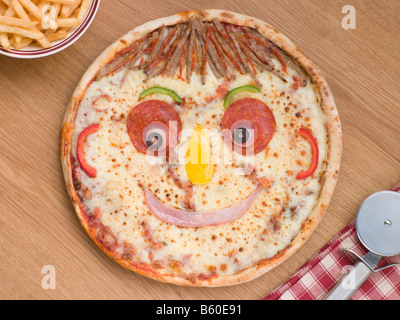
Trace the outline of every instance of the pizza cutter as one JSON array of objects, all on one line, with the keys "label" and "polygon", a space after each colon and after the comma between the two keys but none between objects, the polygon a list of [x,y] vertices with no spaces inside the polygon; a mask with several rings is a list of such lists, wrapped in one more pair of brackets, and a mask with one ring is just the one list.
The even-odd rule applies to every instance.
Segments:
[{"label": "pizza cutter", "polygon": [[341,280],[329,294],[325,300],[346,300],[350,298],[373,272],[378,272],[384,269],[397,265],[397,263],[389,264],[380,268],[376,268],[382,257],[394,256],[400,254],[400,193],[392,191],[383,191],[372,194],[361,205],[357,213],[355,224],[357,234],[361,242],[368,250],[367,254],[363,258],[351,250],[343,249],[355,255],[359,260]]}]

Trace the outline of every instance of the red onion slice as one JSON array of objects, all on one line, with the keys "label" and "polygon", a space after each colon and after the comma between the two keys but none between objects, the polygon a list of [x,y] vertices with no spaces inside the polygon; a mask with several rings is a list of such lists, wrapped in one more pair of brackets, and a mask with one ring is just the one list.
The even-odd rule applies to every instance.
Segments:
[{"label": "red onion slice", "polygon": [[178,226],[189,227],[197,227],[214,226],[234,221],[241,217],[246,212],[251,208],[262,188],[259,184],[257,187],[247,198],[236,204],[226,208],[215,210],[201,212],[180,210],[169,206],[163,203],[150,191],[144,186],[142,186],[149,209],[161,220]]}]

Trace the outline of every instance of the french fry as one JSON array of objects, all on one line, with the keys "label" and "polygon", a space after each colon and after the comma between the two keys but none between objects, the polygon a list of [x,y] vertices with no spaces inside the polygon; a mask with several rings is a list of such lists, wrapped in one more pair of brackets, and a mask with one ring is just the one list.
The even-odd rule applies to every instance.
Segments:
[{"label": "french fry", "polygon": [[0,2],[0,14],[3,15],[4,15],[5,11],[7,10],[8,6],[2,2]]},{"label": "french fry", "polygon": [[77,19],[78,17],[79,22],[81,23],[85,17],[90,7],[91,1],[92,0],[83,0],[79,9]]},{"label": "french fry", "polygon": [[37,5],[38,9],[43,13],[41,14],[46,14],[46,12],[43,12],[43,8],[46,7],[47,9],[47,6],[50,6],[50,2],[48,1],[40,1]]},{"label": "french fry", "polygon": [[50,14],[51,18],[55,20],[59,15],[61,10],[61,4],[59,3],[55,3],[51,6],[55,9],[50,12]]},{"label": "french fry", "polygon": [[57,30],[59,27],[55,20],[53,19],[48,15],[46,15],[42,20],[42,25],[43,30],[47,30],[49,29],[53,30]]},{"label": "french fry", "polygon": [[36,32],[18,27],[4,25],[0,25],[0,32],[11,33],[34,39],[37,39],[42,38],[40,37],[44,35],[40,32]]},{"label": "french fry", "polygon": [[42,35],[38,40],[37,38],[38,43],[44,48],[48,48],[51,47],[51,44],[49,40],[45,37],[43,33],[41,33]]},{"label": "french fry", "polygon": [[11,1],[12,7],[15,11],[18,16],[22,19],[26,20],[30,20],[29,15],[27,14],[18,0],[13,0]]},{"label": "french fry", "polygon": [[50,29],[55,30],[59,28],[56,22],[56,20],[59,14],[61,8],[61,4],[59,3],[54,3],[52,4],[48,1],[41,1],[38,5],[38,7],[44,15],[41,22],[41,25],[44,30],[46,30]]},{"label": "french fry", "polygon": [[18,44],[14,44],[13,46],[15,50],[20,50],[26,47],[30,44],[31,44],[33,40],[29,38],[22,38],[22,39]]},{"label": "french fry", "polygon": [[50,1],[40,1],[38,5],[38,7],[44,15],[49,15],[54,19],[58,17],[61,8],[61,4],[59,3],[53,3]]},{"label": "french fry", "polygon": [[31,44],[38,44],[44,48],[51,47],[51,42],[65,39],[68,35],[68,31],[72,28],[78,27],[85,18],[90,8],[92,0],[0,0],[0,46],[8,50],[12,47],[16,50],[20,50]]},{"label": "french fry", "polygon": [[50,42],[61,40],[67,37],[67,32],[65,30],[61,30],[50,34],[46,36],[47,40]]},{"label": "french fry", "polygon": [[[14,37],[9,38],[7,34],[8,33],[1,33],[0,36],[0,44],[4,49],[9,50],[11,49],[11,45],[13,45],[14,41]],[[5,10],[4,15],[6,17],[12,17],[16,14],[15,13],[14,9],[10,6]],[[7,2],[10,0],[3,0],[3,1],[7,6]]]},{"label": "french fry", "polygon": [[14,17],[15,15],[15,11],[13,7],[11,6],[9,7],[8,7],[4,14],[4,16],[9,17]]},{"label": "french fry", "polygon": [[38,7],[30,0],[19,0],[19,1],[22,5],[23,6],[31,13],[32,13],[33,16],[40,21],[42,19],[43,15],[40,11]]},{"label": "french fry", "polygon": [[16,45],[20,43],[22,39],[22,36],[17,34],[14,34],[13,36],[14,40],[14,44],[16,44]]},{"label": "french fry", "polygon": [[70,5],[75,5],[80,3],[82,1],[76,0],[49,0],[50,2],[63,4]]},{"label": "french fry", "polygon": [[69,5],[63,4],[62,7],[60,16],[63,18],[69,18],[77,7],[78,7],[79,4],[73,5]]},{"label": "french fry", "polygon": [[10,47],[12,47],[14,44],[14,38],[9,38]]},{"label": "french fry", "polygon": [[[22,6],[19,2],[19,0],[11,0],[11,2],[15,11],[18,15],[21,18],[25,20],[30,20],[30,18],[28,14],[25,11]],[[51,44],[40,30],[36,26],[31,29],[35,32],[41,33],[40,34],[39,38],[37,38],[38,43],[44,48],[48,48],[51,47]]]},{"label": "french fry", "polygon": [[76,18],[59,18],[61,19],[57,19],[57,21],[56,21],[59,27],[74,27],[79,26],[80,23],[78,19]]},{"label": "french fry", "polygon": [[9,36],[5,33],[1,33],[0,36],[0,43],[2,47],[6,50],[10,50],[10,43],[8,37]]},{"label": "french fry", "polygon": [[37,23],[36,21],[32,21],[28,20],[20,19],[12,17],[0,16],[0,24],[4,24],[4,25],[20,27],[25,28],[30,28],[36,25]]}]

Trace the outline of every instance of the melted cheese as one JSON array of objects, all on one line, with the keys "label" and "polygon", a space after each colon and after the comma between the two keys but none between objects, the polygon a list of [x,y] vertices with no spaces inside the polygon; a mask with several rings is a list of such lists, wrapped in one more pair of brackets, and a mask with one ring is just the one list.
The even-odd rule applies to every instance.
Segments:
[{"label": "melted cheese", "polygon": [[[110,228],[119,239],[133,245],[136,251],[133,261],[152,264],[152,260],[163,261],[167,271],[169,259],[184,261],[184,273],[208,273],[211,269],[221,274],[232,274],[253,265],[263,259],[271,258],[288,245],[296,235],[315,204],[320,192],[319,180],[324,168],[323,162],[327,153],[325,122],[324,116],[320,108],[318,92],[311,83],[295,91],[291,89],[292,81],[285,83],[267,71],[256,75],[263,85],[262,93],[241,93],[234,99],[250,96],[264,101],[273,112],[276,120],[276,132],[266,150],[252,157],[243,156],[235,153],[222,142],[220,123],[224,112],[223,97],[206,102],[226,80],[215,78],[209,69],[206,84],[201,85],[199,76],[193,75],[191,85],[179,79],[166,78],[159,76],[143,83],[144,75],[142,71],[130,71],[123,87],[119,87],[124,69],[90,84],[77,112],[72,140],[72,154],[76,159],[76,143],[79,133],[91,123],[100,123],[100,130],[87,138],[84,149],[87,162],[97,170],[97,178],[90,178],[82,171],[82,184],[91,190],[92,198],[84,200],[89,212],[93,212],[96,207],[101,208],[101,223]],[[224,208],[245,199],[256,187],[246,175],[243,168],[250,164],[254,167],[259,177],[264,177],[272,182],[271,188],[262,191],[253,207],[239,219],[231,223],[203,228],[184,228],[164,223],[151,213],[146,203],[140,184],[144,183],[160,200],[172,206],[183,209],[182,200],[186,193],[177,186],[168,174],[168,166],[161,157],[151,157],[138,152],[130,140],[126,126],[126,119],[131,109],[138,105],[138,96],[145,89],[154,86],[170,88],[183,98],[190,99],[190,108],[177,107],[183,126],[182,138],[178,146],[179,160],[173,167],[177,176],[183,181],[187,181],[184,160],[192,129],[198,124],[207,131],[208,136],[212,142],[214,172],[210,183],[194,186],[193,201],[197,211]],[[295,132],[302,126],[310,127],[318,142],[320,156],[318,168],[312,178],[296,181],[296,174],[310,165],[311,149],[309,143]],[[251,77],[244,74],[229,83],[229,89],[251,83]],[[152,240],[162,244],[161,248],[153,251],[147,235],[151,231]],[[171,97],[155,94],[148,98],[172,102]],[[108,98],[102,100],[101,108],[93,108],[93,102],[101,96]]]}]

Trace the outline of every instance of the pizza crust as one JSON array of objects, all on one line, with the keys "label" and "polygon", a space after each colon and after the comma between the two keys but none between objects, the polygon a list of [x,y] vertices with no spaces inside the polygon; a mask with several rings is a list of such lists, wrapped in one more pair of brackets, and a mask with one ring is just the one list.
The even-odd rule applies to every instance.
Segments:
[{"label": "pizza crust", "polygon": [[[110,45],[92,64],[84,74],[75,90],[67,108],[63,121],[60,139],[61,159],[66,188],[78,217],[85,230],[95,243],[109,256],[123,266],[134,271],[139,274],[161,281],[183,286],[226,286],[246,282],[258,277],[280,264],[296,252],[298,248],[306,242],[321,221],[327,209],[335,188],[338,177],[342,150],[342,134],[340,120],[330,88],[322,74],[297,46],[292,43],[285,35],[266,23],[258,19],[232,12],[220,10],[201,10],[199,11],[185,11],[172,16],[163,18],[148,22],[132,30]],[[84,208],[76,192],[72,176],[71,149],[71,137],[74,130],[74,120],[80,103],[87,89],[101,68],[114,58],[119,51],[140,38],[163,25],[172,25],[185,22],[194,14],[200,14],[207,22],[217,17],[219,21],[258,29],[261,34],[273,42],[293,58],[310,76],[312,80],[318,87],[321,100],[321,108],[327,120],[325,124],[328,135],[328,146],[326,170],[321,179],[321,191],[317,202],[297,236],[292,241],[289,246],[270,259],[266,259],[233,275],[225,275],[206,280],[198,280],[196,283],[151,269],[129,264],[126,260],[116,259],[108,249],[100,243],[90,228],[89,223],[85,217]]]}]

